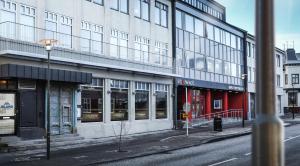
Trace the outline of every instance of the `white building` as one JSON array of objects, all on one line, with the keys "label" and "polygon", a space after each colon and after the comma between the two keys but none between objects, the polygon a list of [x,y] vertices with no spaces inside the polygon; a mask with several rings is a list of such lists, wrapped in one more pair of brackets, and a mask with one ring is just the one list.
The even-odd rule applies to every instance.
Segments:
[{"label": "white building", "polygon": [[[255,118],[255,99],[256,73],[256,69],[255,40],[254,36],[248,35],[247,42],[247,67],[248,91],[248,115],[249,119],[251,119]],[[275,81],[276,91],[276,114],[281,117],[284,113],[283,109],[284,103],[283,79],[284,79],[283,72],[283,67],[285,56],[285,52],[277,48],[275,48],[275,69],[276,77],[274,81]]]},{"label": "white building", "polygon": [[[171,0],[165,0],[25,0],[0,0],[0,68],[5,74],[0,75],[0,95],[5,96],[8,91],[13,93],[16,101],[21,101],[25,106],[24,108],[17,104],[16,108],[22,107],[18,113],[15,108],[11,116],[12,122],[10,126],[13,130],[4,134],[13,134],[30,138],[43,136],[46,123],[45,100],[47,58],[45,50],[42,45],[38,44],[41,39],[49,38],[59,40],[51,53],[51,103],[51,134],[79,133],[83,137],[100,137],[113,136],[119,129],[120,121],[125,121],[127,134],[169,129],[173,128],[172,101],[173,68],[172,56]],[[24,93],[23,83],[29,87]],[[22,73],[23,69],[28,69],[29,72]],[[37,100],[26,101],[29,97]],[[21,121],[17,123],[19,116]],[[13,126],[17,126],[15,131]]]},{"label": "white building", "polygon": [[299,54],[296,54],[294,49],[288,49],[287,52],[287,59],[285,64],[284,65],[285,82],[284,85],[285,95],[284,99],[285,103],[284,105],[286,113],[287,112],[292,112],[292,109],[295,109],[295,112],[299,112],[300,104],[300,86],[299,82],[300,68],[300,61]]}]

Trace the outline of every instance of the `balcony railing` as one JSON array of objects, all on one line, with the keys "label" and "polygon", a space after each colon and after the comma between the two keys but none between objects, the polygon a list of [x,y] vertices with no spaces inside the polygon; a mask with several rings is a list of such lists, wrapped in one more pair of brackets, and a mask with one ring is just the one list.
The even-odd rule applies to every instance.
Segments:
[{"label": "balcony railing", "polygon": [[[103,41],[103,37],[95,40],[49,30],[12,22],[2,22],[0,25],[0,37],[2,38],[0,42],[10,41],[10,43],[11,44],[2,44],[1,50],[9,50],[27,52],[35,54],[45,54],[45,51],[39,43],[39,41],[46,38],[55,39],[59,41],[55,46],[52,56],[66,59],[75,60],[78,62],[101,63],[111,66],[112,65],[121,67],[132,68],[139,70],[141,69],[156,72],[171,74],[173,73],[173,61],[166,50],[158,52],[158,48],[149,46],[148,51],[144,51],[109,43]],[[6,39],[14,39],[12,40],[4,40]],[[15,42],[13,45],[11,42]]]}]

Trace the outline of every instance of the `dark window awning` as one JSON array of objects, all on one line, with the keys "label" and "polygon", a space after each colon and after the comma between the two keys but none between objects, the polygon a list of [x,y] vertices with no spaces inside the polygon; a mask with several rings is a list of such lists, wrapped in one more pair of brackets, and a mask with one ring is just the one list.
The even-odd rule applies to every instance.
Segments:
[{"label": "dark window awning", "polygon": [[[42,80],[46,80],[47,78],[47,68],[36,67],[30,66],[11,64],[2,64],[4,65],[0,65],[0,78],[12,78],[29,79]],[[82,84],[90,84],[92,81],[92,74],[90,73],[81,72],[64,70],[55,69],[51,69],[51,78],[50,76],[51,81],[55,81],[66,82]]]}]

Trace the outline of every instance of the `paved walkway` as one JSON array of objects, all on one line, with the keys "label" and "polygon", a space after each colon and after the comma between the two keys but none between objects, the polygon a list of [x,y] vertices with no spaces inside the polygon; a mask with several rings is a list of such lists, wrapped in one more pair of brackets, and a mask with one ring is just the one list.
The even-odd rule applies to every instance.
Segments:
[{"label": "paved walkway", "polygon": [[190,129],[190,133],[188,137],[185,134],[185,130],[174,130],[157,133],[149,135],[145,135],[129,136],[125,137],[121,147],[121,152],[118,151],[118,141],[116,138],[113,142],[99,145],[86,146],[78,148],[66,149],[52,152],[50,161],[45,160],[45,153],[26,155],[17,155],[12,153],[6,154],[0,154],[0,164],[9,165],[28,165],[32,166],[37,165],[54,165],[58,166],[63,165],[70,165],[74,166],[81,165],[96,165],[106,163],[112,161],[121,160],[154,154],[167,153],[170,151],[183,148],[190,147],[221,140],[239,136],[249,134],[251,133],[251,124],[247,122],[245,128],[241,128],[241,122],[223,126],[225,127],[222,132],[218,132],[212,131],[212,126],[201,127],[201,128]]},{"label": "paved walkway", "polygon": [[[62,145],[60,150],[51,152],[51,161],[45,160],[45,150],[43,149],[37,153],[26,153],[22,154],[18,153],[0,153],[0,165],[24,165],[37,166],[44,165],[42,166],[52,165],[59,166],[70,165],[74,166],[85,165],[97,165],[115,161],[162,153],[169,153],[170,151],[200,145],[231,138],[249,134],[251,133],[251,122],[246,121],[246,125],[243,129],[241,122],[224,125],[223,132],[216,132],[212,130],[212,126],[205,126],[203,127],[190,129],[189,136],[186,136],[186,130],[171,130],[148,134],[131,135],[124,137],[121,148],[121,152],[118,151],[118,139],[114,138],[109,141],[100,142],[92,144],[82,144],[82,146],[76,147],[65,147]],[[300,118],[294,119],[284,118],[285,126],[296,124],[300,124]]]}]

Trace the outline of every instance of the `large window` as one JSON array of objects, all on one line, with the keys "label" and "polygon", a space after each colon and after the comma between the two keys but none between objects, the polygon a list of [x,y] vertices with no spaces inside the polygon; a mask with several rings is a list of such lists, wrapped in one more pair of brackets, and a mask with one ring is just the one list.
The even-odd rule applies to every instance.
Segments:
[{"label": "large window", "polygon": [[129,83],[128,81],[116,80],[111,80],[110,87],[111,85],[111,121],[115,121],[128,120],[128,97]]},{"label": "large window", "polygon": [[135,39],[134,47],[135,49],[134,56],[134,60],[144,62],[149,62],[149,51],[150,39],[144,37],[138,36],[136,36]]},{"label": "large window", "polygon": [[36,10],[35,8],[24,5],[21,5],[20,8],[20,14],[21,12],[20,19],[20,36],[21,40],[23,40],[33,42],[35,39],[35,22]]},{"label": "large window", "polygon": [[281,66],[280,55],[278,54],[276,54],[276,63],[277,67],[280,67]]},{"label": "large window", "polygon": [[72,46],[72,19],[69,17],[65,16],[61,16],[60,19],[60,27],[59,32],[62,32],[59,35],[58,41],[60,41],[60,46],[67,48],[71,48]]},{"label": "large window", "polygon": [[292,82],[290,83],[295,84],[299,84],[299,74],[292,74],[291,77],[292,77],[291,80]]},{"label": "large window", "polygon": [[289,92],[288,95],[288,106],[297,106],[298,96],[297,97],[298,93],[295,91],[293,92]]},{"label": "large window", "polygon": [[155,23],[159,25],[164,27],[168,27],[168,6],[160,2],[156,1],[155,2]]},{"label": "large window", "polygon": [[92,79],[92,84],[90,85],[86,85],[82,86],[81,99],[81,103],[82,107],[81,112],[81,122],[102,122],[103,120],[103,79],[95,78]]},{"label": "large window", "polygon": [[110,50],[110,56],[117,57],[124,59],[127,59],[128,57],[128,35],[127,33],[118,31],[119,30],[112,29],[111,32]]},{"label": "large window", "polygon": [[280,87],[281,85],[280,81],[281,83],[280,75],[277,74],[276,77],[276,83],[277,87]]},{"label": "large window", "polygon": [[136,82],[135,85],[135,118],[136,120],[149,119],[149,102],[150,84],[148,83],[140,82]]},{"label": "large window", "polygon": [[177,10],[176,11],[176,27],[182,29],[182,12]]},{"label": "large window", "polygon": [[127,14],[128,12],[129,5],[128,0],[110,0],[111,4],[111,8],[113,9]]},{"label": "large window", "polygon": [[167,117],[167,109],[168,111],[167,103],[168,89],[168,85],[160,84],[156,84],[155,90],[156,96],[156,119],[166,119]]},{"label": "large window", "polygon": [[45,14],[45,20],[46,34],[45,34],[47,38],[56,39],[59,41],[59,46],[62,47],[67,48],[71,48],[72,46],[72,19],[69,17],[46,11]]},{"label": "large window", "polygon": [[135,10],[134,8],[135,16],[144,20],[149,21],[150,7],[150,0],[136,0],[135,5]]},{"label": "large window", "polygon": [[92,52],[98,54],[103,54],[103,27],[98,25],[87,23],[89,22],[82,21],[81,26],[81,50],[84,51]]},{"label": "large window", "polygon": [[215,66],[214,63],[214,59],[209,57],[207,57],[207,71],[211,73],[215,72],[214,71]]},{"label": "large window", "polygon": [[154,51],[155,55],[150,55],[153,56],[153,62],[159,64],[166,65],[170,65],[172,64],[168,63],[169,59],[168,54],[168,44],[166,43],[161,42],[157,41],[155,41],[155,49]]},{"label": "large window", "polygon": [[[0,30],[0,36],[8,38],[10,38],[14,39],[16,36],[16,29],[15,25],[16,19],[16,3],[1,0],[0,3],[0,23],[1,21]],[[5,22],[7,23],[4,23]]]}]

